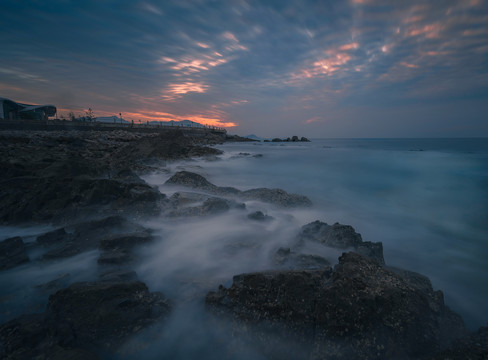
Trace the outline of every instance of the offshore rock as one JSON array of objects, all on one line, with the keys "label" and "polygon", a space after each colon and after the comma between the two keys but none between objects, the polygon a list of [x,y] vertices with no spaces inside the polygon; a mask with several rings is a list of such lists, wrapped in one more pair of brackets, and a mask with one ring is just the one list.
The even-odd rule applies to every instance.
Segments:
[{"label": "offshore rock", "polygon": [[252,220],[262,222],[266,222],[274,220],[274,219],[272,216],[266,215],[261,211],[257,211],[247,215],[248,218]]},{"label": "offshore rock", "polygon": [[312,202],[306,196],[295,194],[291,194],[281,189],[258,188],[244,191],[240,194],[240,197],[245,200],[257,200],[273,204],[279,207],[287,208],[298,207],[307,207],[312,205]]},{"label": "offshore rock", "polygon": [[168,185],[178,185],[200,190],[213,195],[228,196],[237,197],[244,200],[257,200],[273,204],[277,206],[286,208],[297,207],[311,206],[312,202],[306,196],[295,194],[290,194],[281,189],[274,189],[260,188],[243,191],[230,187],[220,187],[213,184],[202,176],[198,174],[186,171],[179,171],[164,183]]},{"label": "offshore rock", "polygon": [[0,357],[11,359],[29,359],[60,352],[69,352],[74,350],[78,353],[92,354],[92,358],[97,358],[96,354],[111,352],[115,350],[125,341],[140,330],[153,324],[168,314],[170,310],[170,306],[160,293],[150,293],[144,283],[136,282],[116,282],[76,283],[50,296],[47,310],[44,314],[24,315],[0,326],[0,340],[2,344],[0,348]]},{"label": "offshore rock", "polygon": [[462,319],[445,305],[441,291],[433,291],[429,283],[416,286],[399,275],[356,253],[345,253],[339,259],[339,263],[334,269],[277,271],[238,275],[234,277],[233,285],[228,289],[221,286],[217,292],[210,292],[206,298],[207,307],[214,313],[231,319],[238,338],[253,343],[267,358],[276,359],[416,359],[434,354],[466,333]]},{"label": "offshore rock", "polygon": [[0,270],[4,270],[12,268],[25,263],[29,262],[29,258],[26,253],[25,245],[21,237],[12,237],[0,242]]},{"label": "offshore rock", "polygon": [[307,241],[316,242],[332,248],[345,250],[346,249],[352,249],[356,252],[366,257],[374,260],[381,264],[385,263],[383,255],[383,247],[381,242],[375,242],[377,243],[363,241],[360,234],[355,232],[354,228],[348,225],[343,225],[335,222],[332,226],[318,220],[303,226],[298,236],[298,241],[297,246],[300,247],[304,245]]}]

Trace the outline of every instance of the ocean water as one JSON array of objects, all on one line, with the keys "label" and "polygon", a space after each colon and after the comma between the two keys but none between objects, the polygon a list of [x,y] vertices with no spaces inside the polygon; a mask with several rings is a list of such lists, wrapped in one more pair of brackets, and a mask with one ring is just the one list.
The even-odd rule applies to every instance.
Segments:
[{"label": "ocean water", "polygon": [[[488,261],[488,139],[316,139],[309,143],[231,143],[218,146],[225,153],[214,160],[194,160],[162,164],[159,170],[144,176],[145,180],[168,196],[181,189],[165,185],[166,180],[179,170],[198,172],[217,186],[231,186],[243,190],[262,187],[283,189],[288,192],[306,195],[313,201],[313,207],[304,209],[282,209],[257,201],[247,201],[245,210],[237,209],[212,217],[175,219],[162,216],[146,220],[141,224],[154,230],[155,242],[139,250],[141,261],[134,269],[151,291],[160,291],[173,302],[173,310],[169,318],[157,326],[142,332],[124,346],[115,358],[127,360],[136,356],[140,359],[212,359],[225,352],[227,359],[260,359],[259,351],[249,344],[235,353],[228,345],[235,340],[224,321],[218,327],[205,310],[204,299],[206,294],[220,285],[231,286],[233,275],[275,268],[273,255],[279,247],[291,245],[301,226],[319,220],[332,224],[336,222],[352,225],[365,241],[383,241],[386,264],[422,273],[431,279],[434,289],[443,291],[446,303],[463,317],[471,330],[488,323]],[[4,322],[21,314],[44,311],[49,296],[37,286],[58,278],[67,284],[77,281],[96,280],[98,250],[92,250],[73,258],[48,263],[35,261],[37,249],[33,244],[37,235],[53,229],[47,226],[28,228],[0,227],[0,240],[11,236],[22,235],[30,250],[31,263],[0,273],[0,321]],[[306,251],[323,256],[335,264],[341,252],[318,246]],[[246,215],[259,209],[275,220],[262,223],[249,220]]]},{"label": "ocean water", "polygon": [[[488,324],[488,234],[488,139],[316,139],[309,143],[240,143],[226,144],[220,147],[225,153],[225,160],[207,163],[203,167],[213,183],[244,189],[263,186],[280,188],[308,196],[314,203],[314,213],[310,215],[330,224],[336,222],[352,225],[365,241],[383,241],[385,260],[388,265],[400,267],[427,275],[435,288],[444,291],[446,304],[463,316],[470,329]],[[244,156],[239,153],[248,153],[252,156]],[[251,155],[263,154],[258,158]]]}]

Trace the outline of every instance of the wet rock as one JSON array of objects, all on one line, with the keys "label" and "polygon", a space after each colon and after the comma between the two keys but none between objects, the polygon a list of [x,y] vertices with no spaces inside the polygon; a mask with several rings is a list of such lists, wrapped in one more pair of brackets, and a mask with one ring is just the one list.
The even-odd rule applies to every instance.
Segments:
[{"label": "wet rock", "polygon": [[127,264],[135,261],[135,257],[130,251],[123,249],[116,249],[102,252],[96,262],[101,265],[116,265]]},{"label": "wet rock", "polygon": [[106,272],[101,273],[99,277],[100,281],[111,282],[124,282],[137,281],[138,277],[136,272],[132,270],[127,270],[111,269],[113,270],[105,271]]},{"label": "wet rock", "polygon": [[478,331],[464,338],[458,340],[446,350],[438,353],[427,359],[434,360],[483,360],[488,359],[488,327],[481,327]]},{"label": "wet rock", "polygon": [[310,206],[312,201],[305,196],[294,194],[290,194],[283,190],[279,189],[272,189],[262,188],[243,191],[230,187],[219,187],[209,182],[202,176],[198,174],[186,171],[179,171],[164,183],[170,185],[178,185],[200,190],[215,195],[237,197],[246,200],[257,200],[270,203],[280,207],[293,207]]},{"label": "wet rock", "polygon": [[58,223],[72,222],[80,217],[86,217],[98,213],[105,213],[106,215],[123,213],[133,217],[145,215],[155,215],[159,213],[165,198],[158,190],[142,183],[126,183],[111,179],[91,179],[83,177],[73,178],[51,178],[26,177],[10,179],[2,184],[8,188],[2,191],[2,205],[0,212],[0,221],[8,223],[17,223],[37,221],[52,221]]},{"label": "wet rock", "polygon": [[240,207],[244,204],[239,204],[234,201],[213,197],[208,197],[202,204],[198,206],[190,207],[185,207],[174,210],[168,213],[168,216],[173,217],[183,217],[204,216],[208,216],[221,214],[228,211],[232,207]]},{"label": "wet rock", "polygon": [[71,226],[72,232],[66,241],[56,244],[42,256],[42,260],[52,260],[74,256],[84,251],[97,248],[103,240],[108,250],[111,243],[115,247],[116,243],[122,244],[137,243],[142,243],[150,241],[150,234],[147,229],[120,216],[111,216],[104,218],[81,223]]},{"label": "wet rock", "polygon": [[128,250],[134,247],[150,243],[154,239],[149,231],[141,231],[128,234],[115,234],[107,237],[100,240],[99,245],[99,249],[104,250],[126,249]]},{"label": "wet rock", "polygon": [[47,294],[52,293],[61,289],[67,286],[71,278],[71,274],[65,274],[61,275],[55,279],[48,282],[42,284],[36,285],[36,288],[42,292]]},{"label": "wet rock", "polygon": [[164,184],[171,185],[178,185],[205,191],[212,194],[219,195],[235,195],[239,193],[239,190],[229,187],[219,187],[211,183],[202,176],[198,174],[186,171],[180,171],[175,174],[169,179]]},{"label": "wet rock", "polygon": [[263,222],[271,221],[275,219],[271,216],[266,215],[261,211],[255,211],[257,212],[250,213],[247,217],[252,220]]},{"label": "wet rock", "polygon": [[265,202],[273,204],[277,206],[286,208],[297,207],[307,207],[312,205],[312,202],[306,196],[295,194],[290,194],[285,191],[281,189],[275,189],[260,188],[256,189],[253,189],[241,192],[240,197],[245,200],[256,200]]},{"label": "wet rock", "polygon": [[354,251],[368,258],[376,260],[379,264],[384,264],[383,247],[381,242],[364,242],[362,239],[360,234],[355,232],[354,228],[348,225],[344,225],[336,223],[332,226],[318,220],[303,226],[298,236],[298,247],[302,246],[306,241],[316,242],[324,245],[328,247],[345,250],[346,249],[354,249]]},{"label": "wet rock", "polygon": [[94,354],[92,358],[103,353],[104,357],[115,350],[124,342],[133,335],[163,318],[169,313],[170,307],[168,303],[160,293],[150,293],[143,282],[111,282],[77,283],[50,296],[45,314],[25,315],[0,326],[0,340],[2,344],[0,348],[0,354],[3,358],[20,359],[31,359],[48,354]]},{"label": "wet rock", "polygon": [[175,192],[169,199],[169,201],[172,207],[177,208],[200,202],[207,200],[207,199],[211,196],[202,194],[189,192]]},{"label": "wet rock", "polygon": [[273,262],[274,264],[286,269],[307,270],[326,269],[330,268],[330,262],[326,259],[320,256],[311,254],[305,254],[297,253],[293,251],[289,248],[279,248],[276,252],[273,257]]},{"label": "wet rock", "polygon": [[26,253],[25,245],[21,237],[13,237],[7,239],[0,242],[0,270],[4,270],[12,268],[25,263],[29,262],[29,258]]},{"label": "wet rock", "polygon": [[37,237],[36,242],[40,245],[46,246],[47,245],[52,245],[65,242],[69,240],[69,235],[65,230],[64,228],[61,228],[54,230],[41,235]]},{"label": "wet rock", "polygon": [[[236,275],[230,289],[221,286],[217,292],[210,292],[206,298],[206,304],[211,311],[222,316],[230,316],[239,335],[254,342],[267,358],[294,359],[416,359],[434,354],[455,339],[464,335],[466,331],[461,318],[444,305],[442,293],[425,287],[413,286],[401,276],[356,253],[345,253],[339,259],[339,263],[333,270],[281,271]],[[295,345],[286,351],[276,352],[282,342]]]}]

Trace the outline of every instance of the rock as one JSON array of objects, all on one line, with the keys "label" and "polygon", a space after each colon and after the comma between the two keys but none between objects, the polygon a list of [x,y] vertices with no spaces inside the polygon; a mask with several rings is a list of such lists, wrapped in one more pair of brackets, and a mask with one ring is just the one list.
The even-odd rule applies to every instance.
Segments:
[{"label": "rock", "polygon": [[1,358],[16,359],[28,359],[39,358],[46,355],[65,353],[67,355],[94,354],[92,358],[104,353],[104,358],[115,350],[134,334],[164,318],[170,312],[170,306],[160,293],[150,293],[145,285],[140,282],[110,282],[76,283],[50,296],[46,312],[42,314],[21,316],[0,326],[0,340],[2,344],[0,351]]},{"label": "rock", "polygon": [[109,250],[110,243],[113,245],[118,242],[120,244],[125,243],[126,245],[131,242],[135,244],[150,241],[150,234],[147,229],[120,216],[111,216],[101,219],[80,223],[72,226],[73,232],[65,241],[57,244],[42,256],[42,260],[52,260],[74,256],[84,251],[98,247],[103,240]]},{"label": "rock", "polygon": [[132,270],[125,270],[113,269],[102,273],[99,277],[100,281],[111,282],[124,282],[137,281],[138,277],[136,272]]},{"label": "rock", "polygon": [[295,142],[299,141],[299,140],[298,136],[293,136],[291,140],[291,141]]},{"label": "rock", "polygon": [[292,252],[290,248],[279,248],[274,255],[273,260],[274,264],[286,269],[305,270],[327,269],[330,268],[330,262],[321,256],[309,254],[303,254]]},{"label": "rock", "polygon": [[303,142],[310,142],[310,140],[309,139],[305,137],[301,137],[300,141]]},{"label": "rock", "polygon": [[230,187],[219,187],[209,182],[202,176],[198,174],[186,171],[179,171],[164,183],[168,185],[178,185],[200,190],[216,195],[238,197],[244,200],[257,200],[274,204],[274,205],[282,207],[291,207],[310,206],[311,202],[307,197],[295,194],[290,194],[283,190],[279,189],[272,189],[262,188],[243,191]]},{"label": "rock", "polygon": [[285,191],[281,189],[275,189],[259,188],[257,189],[253,189],[241,192],[240,197],[245,200],[257,200],[273,204],[279,207],[289,208],[294,207],[307,207],[312,205],[312,202],[306,196],[295,194],[290,194]]},{"label": "rock", "polygon": [[332,226],[318,220],[303,226],[298,236],[298,247],[302,246],[307,241],[318,242],[328,247],[345,250],[346,249],[354,249],[354,251],[368,258],[376,260],[379,264],[384,264],[383,249],[382,243],[380,242],[375,243],[363,241],[360,234],[356,233],[353,227],[336,223]]},{"label": "rock", "polygon": [[29,262],[29,258],[26,253],[25,245],[21,237],[13,237],[7,239],[0,242],[0,270],[4,270],[12,268],[25,263]]},{"label": "rock", "polygon": [[245,204],[239,204],[233,201],[220,198],[212,197],[208,197],[202,204],[198,206],[190,207],[185,207],[174,210],[168,213],[168,216],[173,217],[183,217],[202,216],[206,216],[217,215],[228,211],[232,207],[238,208]]},{"label": "rock", "polygon": [[211,183],[202,176],[198,174],[186,171],[180,171],[175,174],[169,179],[164,183],[167,185],[178,185],[200,190],[207,192],[211,194],[220,195],[235,195],[239,194],[239,190],[229,187],[219,187]]},{"label": "rock", "polygon": [[69,235],[65,230],[64,228],[59,228],[59,229],[51,231],[37,237],[36,242],[40,245],[50,245],[57,244],[68,241],[69,239]]},{"label": "rock", "polygon": [[271,216],[265,215],[263,212],[259,211],[255,211],[257,212],[250,213],[247,217],[252,220],[263,222],[274,220],[275,219]]},{"label": "rock", "polygon": [[123,249],[116,249],[102,252],[96,262],[101,265],[117,265],[132,263],[135,259],[134,255],[130,251]]},{"label": "rock", "polygon": [[153,240],[153,238],[149,231],[142,231],[126,234],[119,234],[111,235],[100,240],[99,245],[99,249],[104,250],[109,250],[122,249],[129,250],[136,246],[137,246],[149,243]]},{"label": "rock", "polygon": [[429,358],[431,360],[484,360],[488,359],[488,327],[481,327],[478,331],[464,338],[455,341],[453,345],[446,350],[440,352]]},{"label": "rock", "polygon": [[207,199],[211,196],[202,194],[189,192],[176,192],[169,198],[169,202],[172,207],[177,208],[200,202],[207,200]]},{"label": "rock", "polygon": [[[210,292],[206,298],[206,304],[211,311],[222,316],[230,316],[235,326],[236,335],[254,342],[267,358],[275,359],[416,359],[434,354],[440,349],[466,333],[462,319],[444,305],[442,293],[423,286],[413,286],[401,276],[356,253],[345,253],[339,259],[339,263],[333,270],[279,271],[239,275],[234,277],[233,285],[228,289],[221,286],[217,292]],[[286,351],[280,351],[279,344],[284,344]]]},{"label": "rock", "polygon": [[59,290],[67,286],[71,278],[70,274],[64,274],[59,276],[55,279],[45,283],[34,286],[41,291],[41,292],[49,294]]}]

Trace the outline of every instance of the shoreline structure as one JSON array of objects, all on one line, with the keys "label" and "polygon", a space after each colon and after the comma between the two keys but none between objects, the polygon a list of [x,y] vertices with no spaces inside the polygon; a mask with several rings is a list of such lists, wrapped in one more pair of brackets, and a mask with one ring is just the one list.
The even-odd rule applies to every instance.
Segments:
[{"label": "shoreline structure", "polygon": [[[54,230],[37,234],[31,242],[15,234],[7,239],[0,238],[0,270],[6,272],[37,264],[50,264],[91,251],[97,251],[97,280],[77,281],[77,276],[64,275],[35,286],[34,294],[45,302],[42,312],[32,313],[28,307],[14,316],[8,314],[16,299],[14,294],[0,303],[3,322],[0,326],[0,357],[8,359],[45,358],[74,358],[78,359],[129,358],[120,352],[128,341],[148,328],[163,328],[178,305],[159,292],[152,292],[138,277],[133,266],[142,260],[138,249],[163,241],[154,230],[140,224],[149,218],[163,217],[167,219],[215,218],[231,211],[246,213],[246,202],[258,202],[279,208],[296,208],[313,206],[308,198],[279,189],[260,188],[243,191],[213,184],[198,173],[183,170],[172,173],[166,184],[177,190],[170,198],[138,177],[150,173],[162,164],[200,156],[217,162],[222,152],[207,146],[239,138],[227,136],[225,129],[173,128],[155,131],[151,128],[98,126],[66,129],[66,124],[44,125],[37,124],[28,130],[8,130],[0,125],[0,204],[0,223],[8,226],[49,225]],[[461,318],[445,305],[442,292],[433,290],[428,278],[413,272],[388,267],[383,255],[382,244],[366,241],[349,225],[328,224],[312,219],[299,230],[291,247],[276,249],[272,256],[273,268],[268,271],[244,274],[227,274],[234,281],[230,287],[206,288],[207,296],[197,301],[205,304],[212,326],[230,327],[229,342],[219,345],[229,359],[239,349],[251,349],[262,357],[273,359],[445,359],[485,358],[488,354],[488,327],[469,334]],[[319,255],[307,253],[305,249],[312,245],[343,252],[335,266]],[[257,210],[243,217],[249,226],[272,221],[271,217]],[[33,131],[37,127],[47,126],[51,131]]]}]

